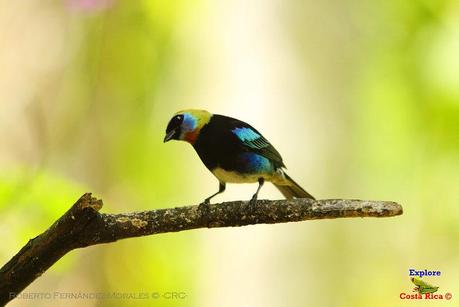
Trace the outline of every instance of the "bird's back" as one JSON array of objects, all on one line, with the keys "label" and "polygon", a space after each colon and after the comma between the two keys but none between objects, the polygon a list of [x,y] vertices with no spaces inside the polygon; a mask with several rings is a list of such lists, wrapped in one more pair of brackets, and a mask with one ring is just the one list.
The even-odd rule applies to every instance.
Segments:
[{"label": "bird's back", "polygon": [[222,115],[214,114],[207,125],[202,128],[199,136],[194,145],[194,147],[204,164],[211,170],[218,166],[223,167],[228,170],[237,170],[241,165],[236,161],[239,156],[244,153],[253,153],[266,158],[273,164],[274,168],[284,167],[281,156],[273,146],[254,128],[250,125],[237,119]]}]

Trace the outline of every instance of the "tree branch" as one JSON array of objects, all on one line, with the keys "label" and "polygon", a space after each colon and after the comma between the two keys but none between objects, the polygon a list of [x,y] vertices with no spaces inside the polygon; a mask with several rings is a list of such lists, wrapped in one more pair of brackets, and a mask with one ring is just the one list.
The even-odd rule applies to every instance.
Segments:
[{"label": "tree branch", "polygon": [[144,236],[154,234],[202,228],[242,226],[256,224],[268,224],[292,222],[319,219],[328,219],[350,217],[389,217],[403,214],[402,207],[395,202],[383,201],[343,200],[339,199],[331,200],[315,200],[305,199],[283,200],[259,200],[255,208],[251,208],[246,201],[236,201],[206,206],[189,206],[130,213],[112,214],[98,213],[102,206],[102,200],[92,197],[90,193],[86,193],[61,217],[48,229],[42,234],[31,240],[7,263],[0,270],[0,305],[4,305],[18,294],[68,252],[74,249],[104,243],[114,242],[121,239]]}]

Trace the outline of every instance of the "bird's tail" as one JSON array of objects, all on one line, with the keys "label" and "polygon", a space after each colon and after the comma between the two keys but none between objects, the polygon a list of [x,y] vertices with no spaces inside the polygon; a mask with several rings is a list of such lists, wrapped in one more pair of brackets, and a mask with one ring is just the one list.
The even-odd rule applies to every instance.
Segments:
[{"label": "bird's tail", "polygon": [[304,198],[315,199],[314,197],[307,192],[291,178],[284,172],[283,174],[285,178],[285,180],[282,184],[274,183],[274,184],[279,191],[283,194],[285,198],[289,199],[296,198]]}]

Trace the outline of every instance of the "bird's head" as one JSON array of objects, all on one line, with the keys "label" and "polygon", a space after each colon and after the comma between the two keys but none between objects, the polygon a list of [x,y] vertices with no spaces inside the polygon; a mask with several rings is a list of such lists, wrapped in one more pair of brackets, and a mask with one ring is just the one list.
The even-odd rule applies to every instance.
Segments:
[{"label": "bird's head", "polygon": [[199,135],[200,131],[210,120],[212,114],[207,111],[203,110],[193,110],[186,110],[177,112],[171,119],[167,125],[166,134],[164,142],[171,140],[182,140],[194,144]]}]

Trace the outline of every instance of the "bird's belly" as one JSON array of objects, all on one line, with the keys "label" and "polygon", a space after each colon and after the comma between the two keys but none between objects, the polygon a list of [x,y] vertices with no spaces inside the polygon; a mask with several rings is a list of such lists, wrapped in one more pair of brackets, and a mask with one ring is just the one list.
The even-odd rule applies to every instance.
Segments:
[{"label": "bird's belly", "polygon": [[268,181],[272,180],[271,179],[272,175],[267,173],[242,173],[235,171],[229,171],[219,167],[216,168],[211,171],[219,181],[230,183],[248,183],[257,182],[259,178],[263,178]]},{"label": "bird's belly", "polygon": [[257,182],[259,178],[263,178],[269,182],[275,172],[273,165],[270,160],[260,155],[250,152],[243,152],[230,155],[221,155],[222,159],[220,159],[215,167],[211,169],[212,173],[222,182],[237,183],[246,183]]}]

